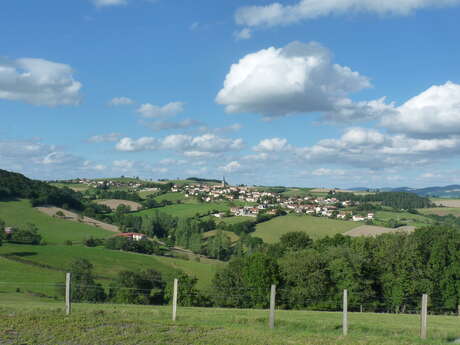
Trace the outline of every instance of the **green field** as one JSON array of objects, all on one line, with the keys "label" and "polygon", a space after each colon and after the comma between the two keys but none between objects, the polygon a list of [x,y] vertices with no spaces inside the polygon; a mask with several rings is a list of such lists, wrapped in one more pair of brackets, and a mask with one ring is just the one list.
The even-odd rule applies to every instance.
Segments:
[{"label": "green field", "polygon": [[186,308],[178,307],[177,321],[171,321],[171,306],[130,306],[118,305],[74,304],[72,314],[65,317],[62,303],[41,303],[28,299],[26,303],[17,303],[19,299],[11,294],[0,295],[0,344],[33,344],[48,345],[63,344],[96,345],[134,344],[141,345],[184,345],[188,344],[201,345],[284,345],[288,344],[311,345],[409,345],[419,344],[436,345],[446,344],[460,337],[459,321],[457,316],[428,316],[428,340],[419,340],[420,319],[418,315],[349,313],[349,335],[345,337],[341,335],[341,313],[297,311],[277,311],[275,327],[272,331],[267,327],[268,315],[267,310]]},{"label": "green field", "polygon": [[160,202],[164,200],[174,202],[181,201],[187,203],[195,203],[197,202],[195,198],[185,197],[185,194],[177,192],[170,192],[158,196],[154,199],[159,202]]},{"label": "green field", "polygon": [[223,203],[201,203],[179,204],[171,205],[159,208],[150,209],[132,213],[134,215],[148,215],[158,211],[177,217],[192,217],[198,214],[201,215],[207,214],[210,211],[216,210],[220,212],[224,212],[230,209],[227,203],[221,202]]},{"label": "green field", "polygon": [[286,191],[281,193],[282,196],[287,197],[305,197],[311,195],[312,195],[311,192],[312,188],[291,188]]},{"label": "green field", "polygon": [[74,190],[79,192],[83,192],[91,188],[89,185],[77,183],[50,183],[50,185],[60,188],[62,188],[66,187]]},{"label": "green field", "polygon": [[80,242],[91,236],[101,238],[106,238],[112,236],[113,232],[107,231],[103,229],[80,223],[54,218],[42,213],[31,206],[28,200],[21,200],[19,201],[0,202],[0,219],[4,220],[8,226],[16,226],[23,225],[27,223],[33,223],[39,228],[39,232],[48,244],[62,244],[67,240]]},{"label": "green field", "polygon": [[422,215],[413,214],[406,212],[379,211],[375,212],[375,224],[379,226],[379,221],[384,222],[390,219],[394,219],[406,224],[410,226],[421,227],[431,224],[432,220]]},{"label": "green field", "polygon": [[91,248],[80,246],[39,246],[8,244],[4,244],[0,249],[0,255],[25,260],[28,262],[50,266],[56,270],[67,270],[73,260],[77,258],[85,258],[91,262],[94,266],[94,273],[99,276],[111,279],[116,277],[117,273],[123,270],[139,271],[139,270],[152,268],[160,272],[164,277],[172,277],[178,269],[195,276],[198,278],[198,288],[207,288],[211,285],[211,281],[218,266],[223,265],[216,261],[209,260],[204,262],[188,261],[181,259],[157,256],[110,250],[101,247]]},{"label": "green field", "polygon": [[192,259],[188,260],[166,257],[158,256],[154,258],[166,266],[183,271],[184,272],[189,275],[197,277],[198,279],[197,287],[200,289],[208,289],[211,287],[211,283],[217,270],[224,267],[226,264],[222,262],[215,260],[208,259],[204,259],[199,262]]},{"label": "green field", "polygon": [[315,239],[327,236],[327,235],[332,236],[338,233],[342,233],[361,225],[351,221],[333,220],[323,217],[318,217],[303,215],[297,215],[291,214],[289,215],[275,218],[267,222],[261,223],[257,225],[256,232],[252,235],[261,238],[268,243],[274,243],[278,241],[281,235],[289,232],[300,231],[307,233],[311,238]]},{"label": "green field", "polygon": [[25,292],[40,293],[48,295],[54,295],[56,291],[53,285],[57,282],[62,282],[64,278],[64,273],[49,269],[38,267],[17,262],[0,257],[0,292],[11,292],[19,289]]}]

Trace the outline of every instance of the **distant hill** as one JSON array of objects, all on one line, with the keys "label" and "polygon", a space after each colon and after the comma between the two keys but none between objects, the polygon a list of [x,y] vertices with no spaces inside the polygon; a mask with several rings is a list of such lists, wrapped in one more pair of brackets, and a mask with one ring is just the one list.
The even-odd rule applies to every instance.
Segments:
[{"label": "distant hill", "polygon": [[420,196],[429,197],[452,198],[460,198],[460,185],[450,185],[446,186],[437,186],[421,188],[400,187],[394,188],[377,188],[379,189],[362,187],[356,188],[350,188],[350,190],[378,190],[384,192],[407,192],[416,194]]},{"label": "distant hill", "polygon": [[0,200],[4,200],[18,198],[29,198],[34,206],[43,205],[65,206],[77,210],[82,209],[81,198],[81,194],[68,188],[57,188],[45,182],[30,179],[21,174],[0,169]]}]

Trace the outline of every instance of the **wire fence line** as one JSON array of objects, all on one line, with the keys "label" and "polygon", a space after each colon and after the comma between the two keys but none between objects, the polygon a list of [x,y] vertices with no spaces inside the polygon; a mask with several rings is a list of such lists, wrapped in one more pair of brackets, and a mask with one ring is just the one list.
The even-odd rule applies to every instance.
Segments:
[{"label": "wire fence line", "polygon": [[[17,293],[20,287],[43,288],[54,288],[62,292],[65,302],[65,309],[66,315],[72,314],[72,302],[82,302],[72,294],[81,289],[100,289],[102,285],[72,283],[71,274],[67,272],[65,283],[16,282],[4,282],[0,281],[0,289],[16,287]],[[248,296],[243,292],[252,291],[256,291],[260,293],[266,294],[269,301],[268,316],[268,328],[275,328],[275,320],[276,310],[280,310],[279,299],[285,293],[289,292],[289,289],[277,289],[276,285],[271,285],[270,288],[246,287],[228,289],[230,293],[222,294],[210,291],[206,295],[213,298],[227,298],[232,297],[245,299]],[[405,304],[418,306],[415,308],[404,308],[390,314],[420,314],[420,337],[426,340],[428,325],[428,315],[433,314],[456,315],[460,316],[460,304],[455,312],[450,309],[437,309],[433,311],[429,312],[429,295],[423,294],[418,300],[413,297],[406,297],[402,299]],[[357,311],[364,312],[375,312],[375,310],[366,310],[366,306],[373,303],[363,303],[358,307],[350,308],[350,296],[353,296],[353,292],[345,289],[340,297],[340,307],[336,311],[342,313],[342,332],[345,337],[349,332],[349,322],[348,313]],[[180,297],[198,297],[201,292],[193,291],[181,290],[180,281],[174,278],[173,291],[169,291],[171,296],[170,300],[172,307],[172,320],[176,321],[178,315],[180,315],[180,308],[188,305],[181,306],[180,301]],[[142,288],[121,286],[112,284],[104,287],[108,292],[108,296],[114,296],[132,293],[138,293],[151,296],[153,288]],[[132,303],[119,303],[123,308],[129,306],[137,307],[142,306],[155,305],[155,303],[148,303],[148,300],[139,300]],[[116,300],[111,299],[107,299],[103,301],[89,301],[98,304],[117,306]],[[317,299],[310,299],[306,298],[304,301],[305,305],[317,303]],[[326,298],[337,297],[326,294],[318,294],[317,297],[324,297]],[[307,309],[308,310],[321,311],[321,308]],[[326,311],[332,311],[328,309]]]}]

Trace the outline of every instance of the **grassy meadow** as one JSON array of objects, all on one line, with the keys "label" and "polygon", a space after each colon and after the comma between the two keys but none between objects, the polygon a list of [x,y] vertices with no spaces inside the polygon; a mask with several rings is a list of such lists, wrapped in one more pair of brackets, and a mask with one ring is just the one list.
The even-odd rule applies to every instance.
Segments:
[{"label": "grassy meadow", "polygon": [[230,208],[227,203],[221,202],[223,203],[188,203],[171,205],[159,208],[144,210],[137,212],[131,214],[138,215],[148,215],[158,211],[174,216],[179,217],[192,217],[199,213],[201,215],[206,214],[210,211],[216,210],[220,212],[225,212]]},{"label": "grassy meadow", "polygon": [[423,214],[428,215],[432,214],[441,216],[452,215],[458,217],[460,217],[460,208],[458,207],[440,207],[438,208],[431,208],[419,209],[418,211]]},{"label": "grassy meadow", "polygon": [[[0,249],[0,255],[4,258],[11,258],[30,264],[34,269],[38,267],[32,265],[44,265],[57,272],[67,270],[73,260],[77,258],[84,258],[90,261],[94,266],[94,273],[99,276],[111,279],[115,278],[118,273],[123,270],[137,271],[152,268],[160,272],[164,277],[169,278],[175,275],[176,270],[181,270],[191,275],[195,275],[198,279],[197,288],[204,289],[209,288],[216,269],[224,264],[213,260],[204,260],[201,262],[181,259],[119,251],[110,250],[100,247],[94,248],[90,248],[82,246],[56,246],[40,246],[9,244],[4,244]],[[23,270],[18,270],[17,279],[21,278]],[[8,267],[6,262],[3,266],[9,271],[14,271]],[[11,281],[7,276],[6,281]],[[37,283],[42,280],[37,279]],[[0,279],[1,282],[6,280]],[[40,278],[38,274],[36,278]]]},{"label": "grassy meadow", "polygon": [[341,313],[300,311],[276,311],[275,329],[271,330],[267,327],[268,315],[267,310],[186,308],[178,307],[177,321],[171,321],[171,306],[130,306],[118,305],[74,304],[72,315],[64,316],[63,304],[54,302],[37,302],[30,298],[25,303],[17,304],[19,299],[12,294],[0,295],[0,344],[32,344],[51,345],[58,344],[101,345],[129,344],[214,345],[284,345],[289,344],[312,345],[407,345],[418,344],[437,345],[446,344],[460,337],[459,319],[455,316],[428,316],[428,340],[419,340],[419,327],[420,323],[418,315],[349,313],[349,335],[345,337],[341,334]]},{"label": "grassy meadow", "polygon": [[311,238],[315,239],[327,236],[327,235],[332,236],[338,233],[343,233],[357,227],[362,224],[349,221],[334,220],[323,217],[317,217],[304,215],[300,215],[288,214],[290,215],[275,218],[267,222],[261,223],[257,225],[256,232],[252,235],[261,238],[268,243],[276,243],[282,235],[289,232],[300,231],[307,233]]},{"label": "grassy meadow", "polygon": [[0,202],[0,219],[4,220],[7,226],[16,226],[23,225],[27,223],[33,223],[39,228],[39,232],[48,244],[62,244],[67,240],[80,242],[89,237],[107,238],[113,236],[113,232],[107,231],[103,229],[80,223],[51,217],[38,211],[31,206],[29,200],[20,200],[16,201]]},{"label": "grassy meadow", "polygon": [[[413,214],[406,212],[381,211],[377,211],[375,215],[376,219],[375,223],[379,226],[379,221],[383,223],[384,222],[390,219],[394,219],[406,224],[410,226],[421,227],[426,226],[432,223],[431,219],[423,215]],[[420,213],[426,209],[419,209]]]}]

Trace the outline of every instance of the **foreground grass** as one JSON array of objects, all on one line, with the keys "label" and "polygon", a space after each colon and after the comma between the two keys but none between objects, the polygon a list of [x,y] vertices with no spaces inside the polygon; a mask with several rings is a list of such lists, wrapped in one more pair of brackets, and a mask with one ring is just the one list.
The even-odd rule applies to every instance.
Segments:
[{"label": "foreground grass", "polygon": [[267,222],[261,223],[257,225],[256,232],[252,235],[261,238],[268,243],[276,243],[282,235],[289,232],[300,231],[307,233],[311,238],[316,239],[327,236],[327,235],[332,236],[338,233],[342,233],[362,225],[355,222],[338,220],[332,220],[325,217],[315,217],[311,216],[290,214],[290,215],[275,218]]},{"label": "foreground grass", "polygon": [[47,243],[52,244],[62,244],[67,240],[76,242],[80,242],[89,237],[105,238],[113,236],[113,232],[81,223],[55,218],[47,215],[33,208],[28,200],[19,200],[17,201],[0,202],[0,219],[4,220],[8,226],[19,226],[29,223],[33,223],[39,228],[39,232]]},{"label": "foreground grass", "polygon": [[80,345],[141,344],[250,345],[262,344],[271,345],[299,344],[312,345],[323,345],[380,344],[384,345],[415,344],[445,344],[459,337],[458,317],[429,316],[429,338],[424,341],[419,340],[419,316],[413,315],[349,313],[349,336],[345,337],[341,336],[341,313],[294,311],[276,311],[276,326],[274,330],[267,329],[268,313],[263,310],[234,310],[228,309],[178,308],[178,318],[176,322],[171,321],[171,307],[96,305],[74,304],[72,316],[64,316],[62,304],[33,302],[29,301],[20,306],[16,304],[0,301],[0,344],[71,344]]}]

